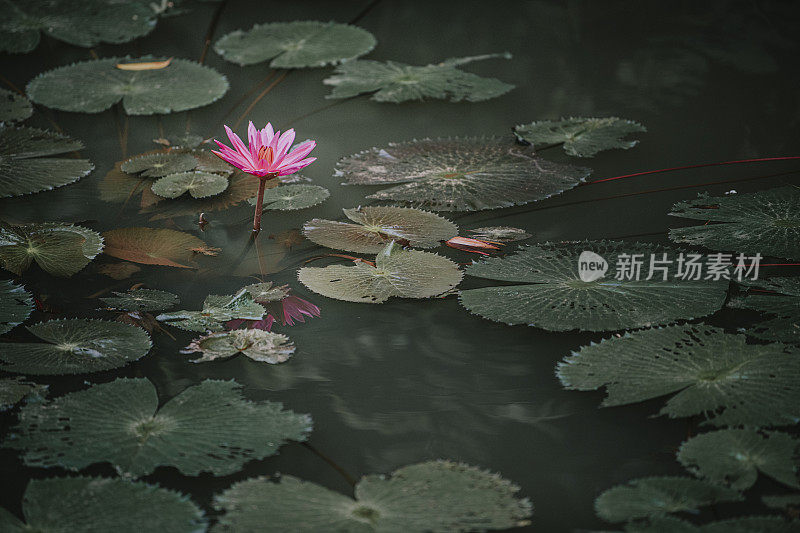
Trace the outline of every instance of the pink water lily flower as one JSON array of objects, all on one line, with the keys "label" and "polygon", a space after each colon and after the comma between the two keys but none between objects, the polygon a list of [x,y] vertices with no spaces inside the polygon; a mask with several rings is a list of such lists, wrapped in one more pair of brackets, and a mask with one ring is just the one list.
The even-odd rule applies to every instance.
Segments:
[{"label": "pink water lily flower", "polygon": [[245,146],[241,139],[226,125],[225,129],[233,148],[229,147],[214,138],[221,151],[211,151],[217,156],[246,173],[259,177],[260,183],[256,206],[253,231],[257,233],[260,229],[260,223],[265,185],[266,181],[281,176],[292,174],[311,164],[317,158],[307,157],[316,145],[316,141],[308,140],[295,146],[290,150],[295,139],[295,129],[290,129],[283,133],[274,131],[270,122],[262,130],[258,130],[251,121],[248,127],[248,138],[249,146]]},{"label": "pink water lily flower", "polygon": [[239,328],[243,323],[247,329],[261,329],[269,332],[279,317],[283,326],[293,326],[296,322],[305,323],[305,317],[313,318],[321,315],[320,308],[312,303],[306,300],[287,293],[287,296],[280,300],[275,302],[259,302],[266,310],[266,316],[261,320],[256,321],[241,319],[236,319],[226,322],[226,328],[230,330]]}]

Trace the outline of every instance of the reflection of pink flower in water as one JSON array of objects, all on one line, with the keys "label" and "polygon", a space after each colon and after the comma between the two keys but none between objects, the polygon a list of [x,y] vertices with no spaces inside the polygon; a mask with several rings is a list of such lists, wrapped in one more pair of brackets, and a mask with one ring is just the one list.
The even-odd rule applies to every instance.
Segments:
[{"label": "reflection of pink flower in water", "polygon": [[305,323],[305,317],[319,317],[321,314],[319,307],[306,300],[290,294],[289,294],[281,300],[273,302],[259,302],[266,310],[266,316],[261,320],[257,321],[238,319],[226,322],[226,328],[230,330],[239,328],[242,324],[246,324],[246,328],[251,329],[261,329],[269,332],[274,324],[279,318],[282,326],[293,326],[295,321]]}]

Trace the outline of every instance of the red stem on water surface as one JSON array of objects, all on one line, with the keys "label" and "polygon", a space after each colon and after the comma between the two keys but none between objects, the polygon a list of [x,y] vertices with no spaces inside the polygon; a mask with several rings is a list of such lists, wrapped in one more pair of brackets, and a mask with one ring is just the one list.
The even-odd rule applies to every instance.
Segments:
[{"label": "red stem on water surface", "polygon": [[681,170],[718,166],[747,163],[776,161],[793,160],[799,160],[800,156],[787,156],[783,157],[774,157],[737,160],[721,162],[697,164],[647,171],[624,175],[607,178],[586,182],[585,185],[593,184],[610,181],[627,178],[645,175],[663,173]]}]

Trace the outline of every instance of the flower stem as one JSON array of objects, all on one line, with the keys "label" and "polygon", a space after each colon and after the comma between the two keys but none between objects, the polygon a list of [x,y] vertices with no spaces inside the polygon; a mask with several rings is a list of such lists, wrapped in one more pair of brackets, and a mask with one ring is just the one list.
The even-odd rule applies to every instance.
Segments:
[{"label": "flower stem", "polygon": [[260,176],[259,178],[260,180],[254,217],[253,226],[253,234],[259,234],[261,227],[261,220],[263,209],[263,200],[267,178],[267,176]]},{"label": "flower stem", "polygon": [[254,236],[260,232],[261,226],[261,220],[263,209],[263,200],[266,183],[268,180],[276,178],[279,175],[276,173],[271,173],[263,176],[259,176],[260,180],[253,223],[253,232]]}]

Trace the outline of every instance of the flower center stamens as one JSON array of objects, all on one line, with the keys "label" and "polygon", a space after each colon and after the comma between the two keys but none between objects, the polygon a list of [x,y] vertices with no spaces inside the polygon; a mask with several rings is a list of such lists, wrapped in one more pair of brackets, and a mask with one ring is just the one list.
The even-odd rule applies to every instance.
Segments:
[{"label": "flower center stamens", "polygon": [[272,148],[273,147],[263,146],[258,150],[258,156],[260,160],[265,160],[268,164],[272,164],[274,157],[274,152]]}]

